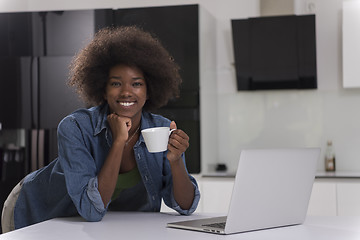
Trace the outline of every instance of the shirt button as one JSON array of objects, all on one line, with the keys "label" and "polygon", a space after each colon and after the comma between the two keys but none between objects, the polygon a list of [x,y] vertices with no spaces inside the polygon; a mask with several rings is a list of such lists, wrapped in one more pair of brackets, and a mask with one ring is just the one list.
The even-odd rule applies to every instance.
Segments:
[{"label": "shirt button", "polygon": [[148,182],[148,178],[147,175],[144,176],[146,182],[147,180]]},{"label": "shirt button", "polygon": [[152,199],[153,200],[155,200],[155,196],[153,194]]},{"label": "shirt button", "polygon": [[141,159],[141,155],[139,153],[138,155],[138,159]]}]

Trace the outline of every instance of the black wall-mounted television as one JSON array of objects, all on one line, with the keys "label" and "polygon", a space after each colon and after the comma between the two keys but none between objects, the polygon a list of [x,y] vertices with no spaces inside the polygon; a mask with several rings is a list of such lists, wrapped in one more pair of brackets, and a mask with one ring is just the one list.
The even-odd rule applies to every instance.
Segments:
[{"label": "black wall-mounted television", "polygon": [[281,89],[317,89],[316,48],[316,40],[315,15],[287,15],[285,16],[273,16],[231,20],[237,84],[237,90],[258,90]]}]

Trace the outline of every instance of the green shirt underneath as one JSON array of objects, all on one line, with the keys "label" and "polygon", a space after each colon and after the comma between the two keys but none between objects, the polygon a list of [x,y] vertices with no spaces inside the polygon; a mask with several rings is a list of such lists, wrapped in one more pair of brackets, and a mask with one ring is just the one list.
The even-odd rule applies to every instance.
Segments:
[{"label": "green shirt underneath", "polygon": [[136,167],[131,170],[128,172],[119,174],[114,192],[111,199],[112,201],[118,197],[123,190],[128,189],[133,187],[141,181],[141,176],[139,172],[137,165]]}]

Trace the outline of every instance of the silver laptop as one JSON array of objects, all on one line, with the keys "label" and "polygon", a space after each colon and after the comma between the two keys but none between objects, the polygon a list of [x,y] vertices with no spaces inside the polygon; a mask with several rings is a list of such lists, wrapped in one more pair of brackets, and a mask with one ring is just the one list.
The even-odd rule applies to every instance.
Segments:
[{"label": "silver laptop", "polygon": [[168,223],[167,227],[201,231],[220,234],[230,234],[279,227],[301,224],[304,222],[307,212],[310,197],[317,167],[317,163],[320,153],[320,148],[298,148],[296,149],[255,149],[243,150],[241,153],[229,208],[227,216],[178,222]]}]

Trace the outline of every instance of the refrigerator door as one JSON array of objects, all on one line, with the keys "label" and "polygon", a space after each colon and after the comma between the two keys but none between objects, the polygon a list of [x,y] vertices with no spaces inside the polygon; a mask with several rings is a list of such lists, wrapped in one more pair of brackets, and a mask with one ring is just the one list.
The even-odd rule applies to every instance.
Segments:
[{"label": "refrigerator door", "polygon": [[31,107],[32,102],[31,99],[31,88],[33,61],[32,57],[0,57],[0,122],[3,129],[30,128],[32,120]]},{"label": "refrigerator door", "polygon": [[80,100],[74,89],[70,88],[67,84],[69,71],[68,67],[72,58],[71,56],[59,56],[55,57],[39,57],[39,83],[40,95],[39,104],[40,128],[51,129],[56,128],[61,120],[70,113],[79,108],[84,107],[84,103]]}]

